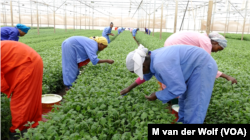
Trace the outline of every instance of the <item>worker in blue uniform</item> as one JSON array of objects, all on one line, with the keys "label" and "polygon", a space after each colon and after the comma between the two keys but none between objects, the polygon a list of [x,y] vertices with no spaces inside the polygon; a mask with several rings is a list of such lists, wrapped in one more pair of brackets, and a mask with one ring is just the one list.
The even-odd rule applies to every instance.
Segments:
[{"label": "worker in blue uniform", "polygon": [[145,34],[146,34],[150,35],[151,31],[145,27]]},{"label": "worker in blue uniform", "polygon": [[126,62],[127,69],[132,72],[137,74],[142,81],[143,77],[146,81],[150,80],[154,75],[158,81],[159,81],[168,87],[163,90],[152,93],[150,96],[145,95],[145,98],[151,101],[158,99],[164,103],[166,103],[171,100],[179,96],[179,117],[178,122],[181,122],[185,124],[200,124],[204,122],[204,121],[209,104],[211,98],[212,92],[218,69],[215,61],[205,50],[195,46],[185,45],[175,45],[161,48],[151,51],[151,55],[147,55],[148,49],[141,45],[135,51],[131,52],[127,55]]},{"label": "worker in blue uniform", "polygon": [[30,28],[31,27],[28,27],[22,24],[17,24],[16,27],[1,27],[1,41],[6,40],[18,41],[19,40],[19,36],[21,36],[21,37],[25,35],[26,33],[27,35],[27,33]]},{"label": "worker in blue uniform", "polygon": [[137,32],[139,29],[140,28],[136,28],[132,30],[132,34],[134,39],[135,39],[135,37],[137,33]]},{"label": "worker in blue uniform", "polygon": [[118,34],[122,33],[122,28],[119,28],[118,30]]},{"label": "worker in blue uniform", "polygon": [[79,68],[82,66],[86,65],[91,61],[94,66],[98,63],[106,63],[113,64],[114,62],[115,61],[109,59],[105,60],[100,60],[97,55],[98,51],[101,51],[105,49],[108,45],[106,38],[102,37],[97,37],[93,38],[93,37],[89,38],[81,36],[74,36],[65,40],[62,44],[62,66],[63,80],[64,84],[66,87],[66,91],[70,89],[72,85],[72,83],[76,80],[78,75],[79,75]]},{"label": "worker in blue uniform", "polygon": [[107,27],[103,30],[102,35],[102,36],[106,38],[108,42],[109,45],[110,42],[109,35],[114,36],[113,32],[112,34],[111,32],[113,27],[113,23],[111,22],[109,27]]}]

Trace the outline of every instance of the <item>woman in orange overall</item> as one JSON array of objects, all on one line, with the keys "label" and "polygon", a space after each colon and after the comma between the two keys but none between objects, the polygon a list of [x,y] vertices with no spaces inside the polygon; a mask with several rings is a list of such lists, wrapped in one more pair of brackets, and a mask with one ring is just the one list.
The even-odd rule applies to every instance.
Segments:
[{"label": "woman in orange overall", "polygon": [[9,97],[11,97],[10,105],[12,120],[12,125],[10,129],[10,136],[16,135],[15,129],[23,130],[30,128],[23,125],[33,121],[32,127],[36,127],[38,125],[38,121],[41,121],[42,115],[42,106],[41,102],[42,90],[43,66],[43,62],[42,59],[38,53],[30,47],[20,42],[12,41],[1,41],[1,92],[5,94]]}]

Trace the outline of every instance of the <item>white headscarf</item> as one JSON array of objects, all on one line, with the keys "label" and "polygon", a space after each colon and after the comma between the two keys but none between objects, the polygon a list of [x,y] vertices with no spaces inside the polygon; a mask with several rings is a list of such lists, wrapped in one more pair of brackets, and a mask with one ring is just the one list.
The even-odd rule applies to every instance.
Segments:
[{"label": "white headscarf", "polygon": [[144,47],[144,46],[140,44],[138,48],[135,50],[131,52],[127,55],[126,62],[127,69],[130,71],[134,71],[134,73],[135,73],[139,76],[142,81],[143,79],[143,69],[142,69],[144,61],[145,61],[145,58],[148,52],[148,49]]}]

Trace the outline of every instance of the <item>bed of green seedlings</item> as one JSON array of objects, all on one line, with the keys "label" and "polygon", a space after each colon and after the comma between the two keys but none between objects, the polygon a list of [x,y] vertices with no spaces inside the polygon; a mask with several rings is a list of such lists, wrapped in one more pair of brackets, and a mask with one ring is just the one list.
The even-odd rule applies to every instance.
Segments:
[{"label": "bed of green seedlings", "polygon": [[[24,37],[20,37],[19,41],[26,44],[31,47],[42,57],[43,61],[44,68],[43,71],[43,87],[42,85],[43,94],[50,93],[55,93],[62,88],[63,88],[62,71],[61,58],[61,45],[63,41],[69,37],[74,36],[84,36],[88,37],[93,36],[101,36],[102,32],[103,31],[97,30],[67,30],[67,32],[61,29],[56,29],[56,33],[54,35],[54,30],[52,29],[40,29],[40,35],[37,34],[37,30],[31,29]],[[1,117],[1,129],[2,139],[10,137],[9,136],[9,129],[11,125],[11,121],[10,104],[9,100],[3,93],[1,101],[1,108],[2,112]],[[117,31],[111,31],[116,35],[114,36],[110,36],[111,41],[114,40],[117,35]]]},{"label": "bed of green seedlings", "polygon": [[[236,34],[230,33],[226,33],[226,38],[230,39],[241,40],[242,34]],[[244,34],[243,39],[243,40],[248,41],[250,41],[250,34]],[[222,34],[223,36],[225,35],[223,34]]]},{"label": "bed of green seedlings", "polygon": [[10,106],[10,102],[6,95],[5,94],[1,94],[1,139],[4,140],[9,138],[9,130],[11,126],[11,117]]},{"label": "bed of green seedlings", "polygon": [[[102,32],[103,31],[97,30],[67,30],[67,32],[61,29],[57,29],[55,34],[54,35],[53,29],[42,29],[44,30],[40,30],[40,35],[37,34],[37,30],[32,30],[24,37],[20,37],[20,42],[24,43],[33,48],[42,57],[43,61],[44,68],[43,83],[43,94],[50,93],[54,93],[61,89],[63,86],[62,74],[61,57],[61,45],[64,40],[72,36],[84,36],[88,37],[93,36],[101,36]],[[111,40],[117,36],[110,36]]]},{"label": "bed of green seedlings", "polygon": [[153,92],[157,91],[159,87],[155,79],[148,81],[134,89],[122,98],[120,91],[134,82],[137,77],[136,74],[132,73],[127,70],[125,62],[127,54],[137,48],[138,46],[129,32],[123,32],[103,51],[97,56],[101,59],[112,59],[115,61],[113,65],[107,64],[98,64],[94,66],[91,64],[85,67],[83,74],[79,75],[78,78],[72,88],[64,97],[64,101],[61,106],[58,106],[59,110],[56,110],[48,115],[49,121],[43,122],[35,129],[31,129],[26,133],[25,138],[36,139],[72,139],[70,140],[85,139],[87,140],[92,139],[107,140],[112,139],[114,140],[147,139],[147,125],[150,123],[171,123],[175,118],[173,114],[168,113],[168,109],[165,109],[167,105],[163,104],[159,101],[150,102],[145,99],[145,95],[149,95]]},{"label": "bed of green seedlings", "polygon": [[[25,134],[25,138],[36,139],[134,139],[147,139],[147,123],[170,123],[175,119],[174,115],[167,113],[166,106],[159,101],[150,102],[145,99],[144,95],[148,95],[155,91],[157,91],[159,87],[155,78],[139,86],[131,91],[128,95],[121,98],[120,91],[131,84],[137,78],[136,74],[130,73],[126,68],[125,62],[127,54],[137,48],[138,45],[134,41],[130,32],[126,31],[122,34],[114,37],[110,36],[111,42],[107,48],[97,56],[101,59],[112,59],[116,61],[113,65],[105,64],[99,64],[94,67],[91,63],[84,68],[83,74],[79,75],[77,80],[73,87],[64,97],[64,101],[57,111],[48,114],[49,121],[45,122],[41,122],[37,128],[31,129]],[[250,86],[249,82],[250,78],[249,66],[250,54],[250,42],[237,40],[238,35],[231,35],[226,38],[236,38],[234,39],[228,39],[228,47],[224,50],[216,53],[212,53],[213,58],[216,60],[219,70],[228,75],[235,77],[238,81],[238,85],[233,85],[225,79],[221,78],[216,79],[212,96],[204,124],[205,123],[210,124],[234,123],[239,124],[239,123],[250,124]],[[55,86],[62,86],[61,57],[61,43],[67,38],[74,35],[91,36],[100,36],[103,31],[85,30],[68,30],[66,34],[64,30],[57,30],[56,34],[53,33],[53,29],[42,29],[40,35],[36,35],[36,30],[29,32],[30,40],[27,35],[19,40],[34,48],[42,57],[44,62],[43,93],[51,93],[54,84],[59,84]],[[153,50],[164,46],[165,39],[172,33],[163,33],[161,41],[157,32],[154,37],[144,34],[144,32],[139,32],[136,36],[137,41],[152,51]],[[2,119],[2,130],[7,130],[0,133],[4,134],[9,131],[11,117]],[[4,96],[1,101],[2,104],[1,109],[5,108],[5,113],[10,112],[7,108],[9,108],[9,100]],[[112,32],[117,34],[117,30]],[[3,128],[3,121],[5,123]]]},{"label": "bed of green seedlings", "polygon": [[250,41],[242,41],[238,40],[228,39],[228,46],[222,51],[216,53],[212,53],[213,58],[216,60],[219,70],[228,75],[232,76],[237,79],[238,85],[231,85],[231,83],[222,78],[216,79],[212,96],[206,119],[206,123],[223,123],[250,124],[250,83],[249,85],[250,77],[249,67],[250,53]]}]

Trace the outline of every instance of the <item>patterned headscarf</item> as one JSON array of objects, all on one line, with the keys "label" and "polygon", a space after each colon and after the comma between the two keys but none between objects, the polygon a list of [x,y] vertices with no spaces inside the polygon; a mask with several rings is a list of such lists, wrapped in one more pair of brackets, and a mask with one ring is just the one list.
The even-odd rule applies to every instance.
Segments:
[{"label": "patterned headscarf", "polygon": [[223,36],[216,32],[212,32],[209,34],[209,38],[214,41],[218,42],[221,47],[224,48],[227,46],[227,41]]}]

